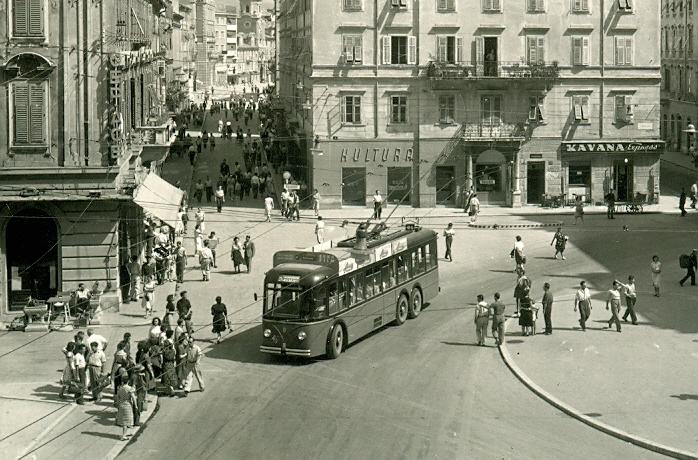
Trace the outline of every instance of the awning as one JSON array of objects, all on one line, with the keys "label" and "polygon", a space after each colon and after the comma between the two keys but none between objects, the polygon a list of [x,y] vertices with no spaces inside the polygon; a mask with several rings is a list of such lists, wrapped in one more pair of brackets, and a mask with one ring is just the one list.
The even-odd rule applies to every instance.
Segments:
[{"label": "awning", "polygon": [[155,174],[149,173],[141,185],[136,190],[134,196],[134,202],[163,222],[174,228],[178,219],[178,214],[183,197],[183,192]]}]

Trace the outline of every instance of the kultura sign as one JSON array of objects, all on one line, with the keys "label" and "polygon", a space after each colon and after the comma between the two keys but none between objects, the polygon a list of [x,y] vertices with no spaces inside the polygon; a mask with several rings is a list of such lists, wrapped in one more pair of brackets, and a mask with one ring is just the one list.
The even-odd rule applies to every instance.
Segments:
[{"label": "kultura sign", "polygon": [[351,160],[355,162],[386,162],[390,161],[395,162],[412,162],[414,158],[413,148],[409,148],[403,149],[398,147],[394,148],[383,147],[377,148],[347,148],[345,147],[341,149],[340,158],[342,162],[347,162]]},{"label": "kultura sign", "polygon": [[591,152],[614,153],[663,153],[665,145],[663,141],[646,141],[624,142],[608,142],[592,141],[590,142],[564,142],[562,145],[562,151],[566,153]]}]

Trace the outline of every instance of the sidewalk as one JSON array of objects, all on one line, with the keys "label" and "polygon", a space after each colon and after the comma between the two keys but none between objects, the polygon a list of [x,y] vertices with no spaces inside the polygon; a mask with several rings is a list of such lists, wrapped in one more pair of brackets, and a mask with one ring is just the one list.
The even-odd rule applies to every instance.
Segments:
[{"label": "sidewalk", "polygon": [[661,160],[692,171],[698,172],[698,168],[694,164],[689,154],[673,151],[667,151],[660,156]]}]

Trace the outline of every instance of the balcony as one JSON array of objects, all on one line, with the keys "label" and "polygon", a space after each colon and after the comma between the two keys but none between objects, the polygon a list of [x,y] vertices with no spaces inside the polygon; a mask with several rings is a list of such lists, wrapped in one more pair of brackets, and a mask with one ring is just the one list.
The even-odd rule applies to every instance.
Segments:
[{"label": "balcony", "polygon": [[553,80],[559,77],[558,62],[546,63],[542,62],[530,64],[519,61],[508,62],[504,61],[482,61],[471,64],[451,64],[434,61],[430,61],[422,75],[432,80],[464,80],[497,79],[538,80]]},{"label": "balcony", "polygon": [[528,135],[528,129],[526,123],[512,123],[481,122],[477,123],[464,123],[462,126],[462,139],[465,141],[484,141],[488,142],[493,141],[516,142],[525,140]]}]

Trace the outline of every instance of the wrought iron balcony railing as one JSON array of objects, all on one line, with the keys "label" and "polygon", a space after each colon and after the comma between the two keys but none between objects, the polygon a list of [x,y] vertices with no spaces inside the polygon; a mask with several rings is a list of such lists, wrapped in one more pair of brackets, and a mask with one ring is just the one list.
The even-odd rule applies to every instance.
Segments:
[{"label": "wrought iron balcony railing", "polygon": [[525,138],[527,131],[525,123],[500,123],[496,122],[463,123],[462,128],[462,137],[464,140],[483,139],[493,140],[500,139],[516,139]]},{"label": "wrought iron balcony railing", "polygon": [[475,79],[492,78],[515,79],[556,79],[559,75],[558,61],[554,61],[550,63],[538,62],[540,63],[528,63],[517,61],[513,62],[499,61],[486,61],[476,62],[472,64],[453,64],[435,61],[430,61],[423,74],[428,78],[433,79]]}]

